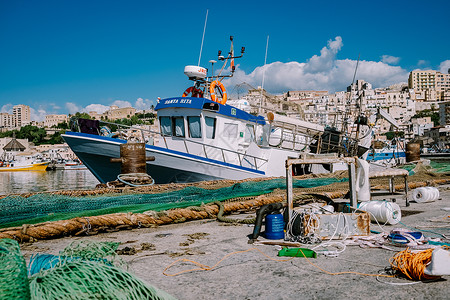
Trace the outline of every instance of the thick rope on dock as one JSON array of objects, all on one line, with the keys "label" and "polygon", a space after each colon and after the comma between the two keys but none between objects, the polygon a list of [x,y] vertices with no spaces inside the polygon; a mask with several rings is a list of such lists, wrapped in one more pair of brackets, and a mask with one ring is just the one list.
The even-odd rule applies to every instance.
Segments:
[{"label": "thick rope on dock", "polygon": [[[153,212],[155,211],[134,214],[132,213],[120,213],[105,215],[86,217],[80,217],[66,220],[50,222],[33,225],[26,225],[19,227],[4,229],[0,234],[0,238],[9,238],[14,239],[20,242],[31,242],[43,239],[51,239],[66,236],[92,235],[101,232],[105,232],[113,230],[127,229],[156,226],[161,225],[209,218],[213,215],[217,215],[219,211],[217,204],[202,205],[200,209],[194,209],[183,208],[173,209],[163,212]],[[250,200],[244,201],[224,203],[224,212],[227,213],[234,211],[250,209],[275,202],[280,202],[284,200],[283,196],[269,195],[262,195]]]},{"label": "thick rope on dock", "polygon": [[[49,222],[33,225],[25,224],[18,227],[0,229],[0,238],[11,238],[21,242],[26,242],[43,239],[50,239],[64,236],[83,235],[91,235],[96,233],[143,227],[148,227],[161,225],[215,217],[219,211],[218,206],[212,203],[193,208],[181,208],[160,212],[151,211],[142,213],[120,213],[86,217],[80,217],[67,220]],[[60,191],[41,194],[61,194],[75,196],[93,196],[102,194],[127,193],[132,195],[137,194],[151,194],[179,190],[191,185],[208,189],[215,189],[248,181],[265,181],[273,178],[257,178],[242,180],[224,180],[210,181],[188,184],[174,184],[156,185],[138,188],[112,189],[105,188],[88,191]],[[224,213],[235,211],[253,209],[266,204],[284,201],[286,190],[277,189],[269,194],[253,197],[245,197],[230,199],[224,204]],[[348,192],[348,182],[336,182],[328,185],[309,188],[294,188],[295,200],[300,200],[306,194],[320,194],[332,199],[341,198]],[[417,174],[409,177],[408,185],[410,189],[424,186],[450,183],[450,179],[444,177],[427,174],[422,175]],[[377,179],[372,182],[372,188],[379,188],[388,189],[388,185],[381,185],[385,182]],[[309,175],[295,178],[299,179],[327,176]],[[404,183],[395,185],[396,190],[404,189]],[[339,175],[345,177],[345,172]],[[402,182],[395,179],[396,183]]]}]

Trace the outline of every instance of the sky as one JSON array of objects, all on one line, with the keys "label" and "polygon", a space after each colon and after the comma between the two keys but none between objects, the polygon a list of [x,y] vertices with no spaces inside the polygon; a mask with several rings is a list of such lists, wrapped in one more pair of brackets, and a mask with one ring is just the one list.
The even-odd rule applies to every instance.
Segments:
[{"label": "sky", "polygon": [[[13,105],[22,104],[31,106],[32,120],[42,121],[46,114],[72,114],[76,112],[104,111],[111,105],[132,106],[138,109],[147,109],[156,104],[156,99],[180,96],[191,83],[183,72],[185,65],[198,65],[206,14],[208,14],[200,65],[211,70],[210,60],[217,60],[217,51],[229,52],[229,35],[234,36],[234,48],[238,51],[244,45],[246,50],[243,58],[235,61],[237,66],[234,78],[223,81],[229,94],[242,96],[242,82],[254,87],[261,86],[264,76],[264,87],[269,93],[278,94],[292,90],[325,90],[330,92],[341,91],[351,84],[357,60],[360,56],[356,79],[368,80],[375,88],[408,81],[409,71],[420,69],[433,69],[446,73],[450,65],[450,0],[420,1],[345,1],[327,0],[305,1],[179,1],[49,0],[0,0],[0,111],[11,113]],[[266,65],[265,58],[267,37],[269,37]],[[216,63],[213,70],[222,66]]]}]

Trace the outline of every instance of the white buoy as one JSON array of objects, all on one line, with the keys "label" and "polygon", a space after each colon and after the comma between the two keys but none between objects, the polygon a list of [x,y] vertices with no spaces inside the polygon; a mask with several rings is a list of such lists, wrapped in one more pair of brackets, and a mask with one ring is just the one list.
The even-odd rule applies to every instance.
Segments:
[{"label": "white buoy", "polygon": [[398,204],[387,201],[383,201],[373,200],[359,203],[358,208],[360,210],[368,212],[372,221],[375,221],[379,223],[388,223],[391,225],[395,225],[401,221],[401,210]]}]

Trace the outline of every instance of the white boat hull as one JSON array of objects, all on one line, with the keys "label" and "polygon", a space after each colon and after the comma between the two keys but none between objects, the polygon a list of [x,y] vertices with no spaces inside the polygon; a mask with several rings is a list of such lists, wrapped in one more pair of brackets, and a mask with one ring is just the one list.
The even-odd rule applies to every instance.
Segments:
[{"label": "white boat hull", "polygon": [[[241,180],[239,179],[262,177],[266,176],[265,172],[194,155],[150,145],[146,145],[146,156],[155,156],[155,161],[151,161],[147,162],[147,172],[158,184],[172,182],[193,182],[205,180],[228,179]],[[82,162],[94,175],[100,182],[104,183],[115,180],[120,173],[120,163],[110,163],[111,158],[120,157],[120,145],[127,142],[124,140],[116,139],[95,135],[81,133],[67,132],[63,137]]]}]

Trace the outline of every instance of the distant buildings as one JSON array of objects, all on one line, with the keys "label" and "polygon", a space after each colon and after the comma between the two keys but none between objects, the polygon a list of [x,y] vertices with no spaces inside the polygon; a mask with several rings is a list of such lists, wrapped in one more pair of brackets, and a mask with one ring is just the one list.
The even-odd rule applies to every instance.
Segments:
[{"label": "distant buildings", "polygon": [[31,119],[30,106],[20,104],[13,106],[13,110],[12,114],[6,113],[0,113],[0,130],[4,131],[5,130],[9,130],[30,124],[32,122]]},{"label": "distant buildings", "polygon": [[18,127],[24,126],[30,124],[31,120],[30,106],[19,104],[21,105],[17,105],[13,106],[13,113],[15,120],[15,126]]},{"label": "distant buildings", "polygon": [[439,103],[439,109],[440,125],[444,126],[446,125],[450,125],[450,101],[447,102]]},{"label": "distant buildings", "polygon": [[0,129],[4,129],[7,130],[15,127],[15,118],[13,114],[5,113],[0,113]]},{"label": "distant buildings", "polygon": [[432,70],[419,70],[410,72],[408,83],[408,88],[413,89],[417,93],[423,93],[424,99],[426,101],[432,100],[443,101],[450,100],[450,68],[448,74],[444,74],[438,71]]},{"label": "distant buildings", "polygon": [[61,115],[52,114],[50,115],[46,115],[45,118],[44,123],[44,127],[50,128],[57,125],[61,123],[68,123],[69,120],[68,115],[61,114]]},{"label": "distant buildings", "polygon": [[114,105],[109,107],[109,109],[102,114],[100,114],[94,111],[89,112],[89,115],[93,118],[99,120],[103,119],[114,120],[129,118],[135,115],[136,113],[136,109],[132,107],[119,108],[119,107]]}]

